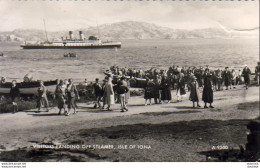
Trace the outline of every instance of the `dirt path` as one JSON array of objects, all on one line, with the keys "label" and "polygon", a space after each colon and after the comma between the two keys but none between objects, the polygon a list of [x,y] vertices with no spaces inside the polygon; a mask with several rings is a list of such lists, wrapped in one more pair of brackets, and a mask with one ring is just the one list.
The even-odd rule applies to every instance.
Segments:
[{"label": "dirt path", "polygon": [[[113,111],[106,111],[98,109],[92,109],[93,105],[79,104],[79,111],[76,115],[72,115],[68,117],[61,115],[57,115],[58,109],[54,108],[48,112],[35,113],[35,110],[26,111],[13,114],[0,114],[0,121],[1,125],[0,132],[0,148],[7,150],[13,150],[25,147],[30,147],[33,143],[40,142],[46,143],[55,141],[56,139],[63,140],[69,138],[74,134],[80,132],[80,130],[100,129],[110,127],[114,127],[122,125],[153,124],[178,123],[178,122],[202,120],[219,120],[223,121],[244,119],[242,120],[253,119],[259,116],[259,111],[256,107],[259,103],[259,87],[252,87],[247,90],[244,87],[240,86],[238,88],[226,91],[214,92],[214,109],[192,108],[192,103],[189,101],[187,96],[183,102],[176,103],[176,99],[175,92],[172,92],[174,99],[172,103],[156,105],[144,106],[144,101],[143,97],[131,97],[128,107],[129,111],[121,114],[119,104],[114,105]],[[102,138],[99,138],[98,142],[102,143]],[[203,107],[203,101],[199,104]],[[148,142],[147,139],[142,142]]]}]

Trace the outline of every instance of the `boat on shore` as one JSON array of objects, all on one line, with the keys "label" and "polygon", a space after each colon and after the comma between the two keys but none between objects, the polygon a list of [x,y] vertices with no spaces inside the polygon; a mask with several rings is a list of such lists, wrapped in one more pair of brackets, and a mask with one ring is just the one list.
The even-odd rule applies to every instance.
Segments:
[{"label": "boat on shore", "polygon": [[93,36],[89,36],[89,38],[88,39],[84,38],[82,31],[79,31],[79,39],[75,39],[72,31],[69,31],[69,38],[63,38],[62,36],[61,40],[57,41],[50,41],[49,42],[48,37],[45,42],[34,43],[30,43],[24,42],[26,43],[19,45],[24,49],[92,49],[111,48],[121,48],[121,42],[105,41],[103,41]]},{"label": "boat on shore", "polygon": [[[37,95],[38,93],[38,89],[40,86],[40,82],[38,81],[33,81],[31,82],[23,82],[19,83],[19,81],[16,85],[18,86],[20,93],[20,94],[25,95]],[[54,93],[56,88],[57,82],[57,80],[53,80],[49,81],[44,81],[44,85],[45,85],[47,91],[53,93]],[[9,94],[12,84],[11,82],[7,82],[5,83],[1,83],[0,86],[0,94]]]}]

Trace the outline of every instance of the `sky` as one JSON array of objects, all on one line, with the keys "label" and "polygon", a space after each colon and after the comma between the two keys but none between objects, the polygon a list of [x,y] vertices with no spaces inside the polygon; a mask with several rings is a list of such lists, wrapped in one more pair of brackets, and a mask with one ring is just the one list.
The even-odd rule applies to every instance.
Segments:
[{"label": "sky", "polygon": [[65,31],[72,30],[105,24],[110,24],[115,22],[128,21],[138,21],[152,23],[165,27],[177,29],[185,29],[189,30],[196,29],[225,26],[231,29],[249,29],[259,27],[259,0],[249,1],[208,1],[204,2],[198,1],[161,1],[149,1],[145,0],[141,1],[128,1],[112,0],[108,1],[102,0],[61,0],[57,1],[53,0],[0,0],[0,31],[12,31],[15,29],[44,29],[43,19],[45,19],[47,31],[56,31],[61,30]]}]

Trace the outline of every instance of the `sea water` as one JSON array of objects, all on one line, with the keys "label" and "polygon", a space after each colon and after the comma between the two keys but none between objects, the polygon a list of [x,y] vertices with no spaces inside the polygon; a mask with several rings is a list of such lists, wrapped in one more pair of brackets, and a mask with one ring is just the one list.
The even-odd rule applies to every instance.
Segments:
[{"label": "sea water", "polygon": [[[246,64],[253,70],[259,60],[259,39],[172,39],[166,39],[162,40],[122,40],[122,49],[45,49],[25,50],[20,47],[18,43],[0,43],[0,52],[4,52],[4,57],[0,57],[0,76],[5,76],[8,81],[15,79],[21,81],[28,72],[36,79],[47,80],[72,78],[76,81],[82,81],[86,78],[91,82],[97,77],[103,80],[104,76],[103,72],[111,66],[114,65],[121,67],[141,68],[145,70],[152,68],[166,69],[170,66],[174,65],[185,66],[203,66],[208,65],[213,69],[219,68],[222,69],[227,66],[231,68],[240,69]],[[63,54],[67,52],[75,52],[78,57],[74,58],[65,58]]]}]

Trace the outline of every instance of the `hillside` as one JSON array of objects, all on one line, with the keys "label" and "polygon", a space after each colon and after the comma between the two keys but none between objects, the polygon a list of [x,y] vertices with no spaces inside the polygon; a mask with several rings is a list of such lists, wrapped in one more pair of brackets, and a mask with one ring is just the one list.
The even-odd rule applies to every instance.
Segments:
[{"label": "hillside", "polygon": [[[169,28],[159,26],[154,24],[142,22],[130,21],[126,21],[124,22],[120,22],[109,24],[104,24],[97,27],[90,27],[81,29],[84,33],[85,37],[88,37],[92,35],[96,36],[102,39],[174,39],[197,38],[258,38],[259,33],[259,29],[254,31],[246,32],[233,31],[228,32],[220,28],[213,28],[203,29],[189,30]],[[19,41],[17,42],[26,41],[42,41],[46,39],[45,33],[43,30],[31,29],[17,29],[10,32],[0,32],[0,41]],[[62,37],[68,37],[68,32],[62,31],[55,32],[48,32],[48,40],[59,39]],[[78,37],[78,30],[74,30],[74,36]]]}]

